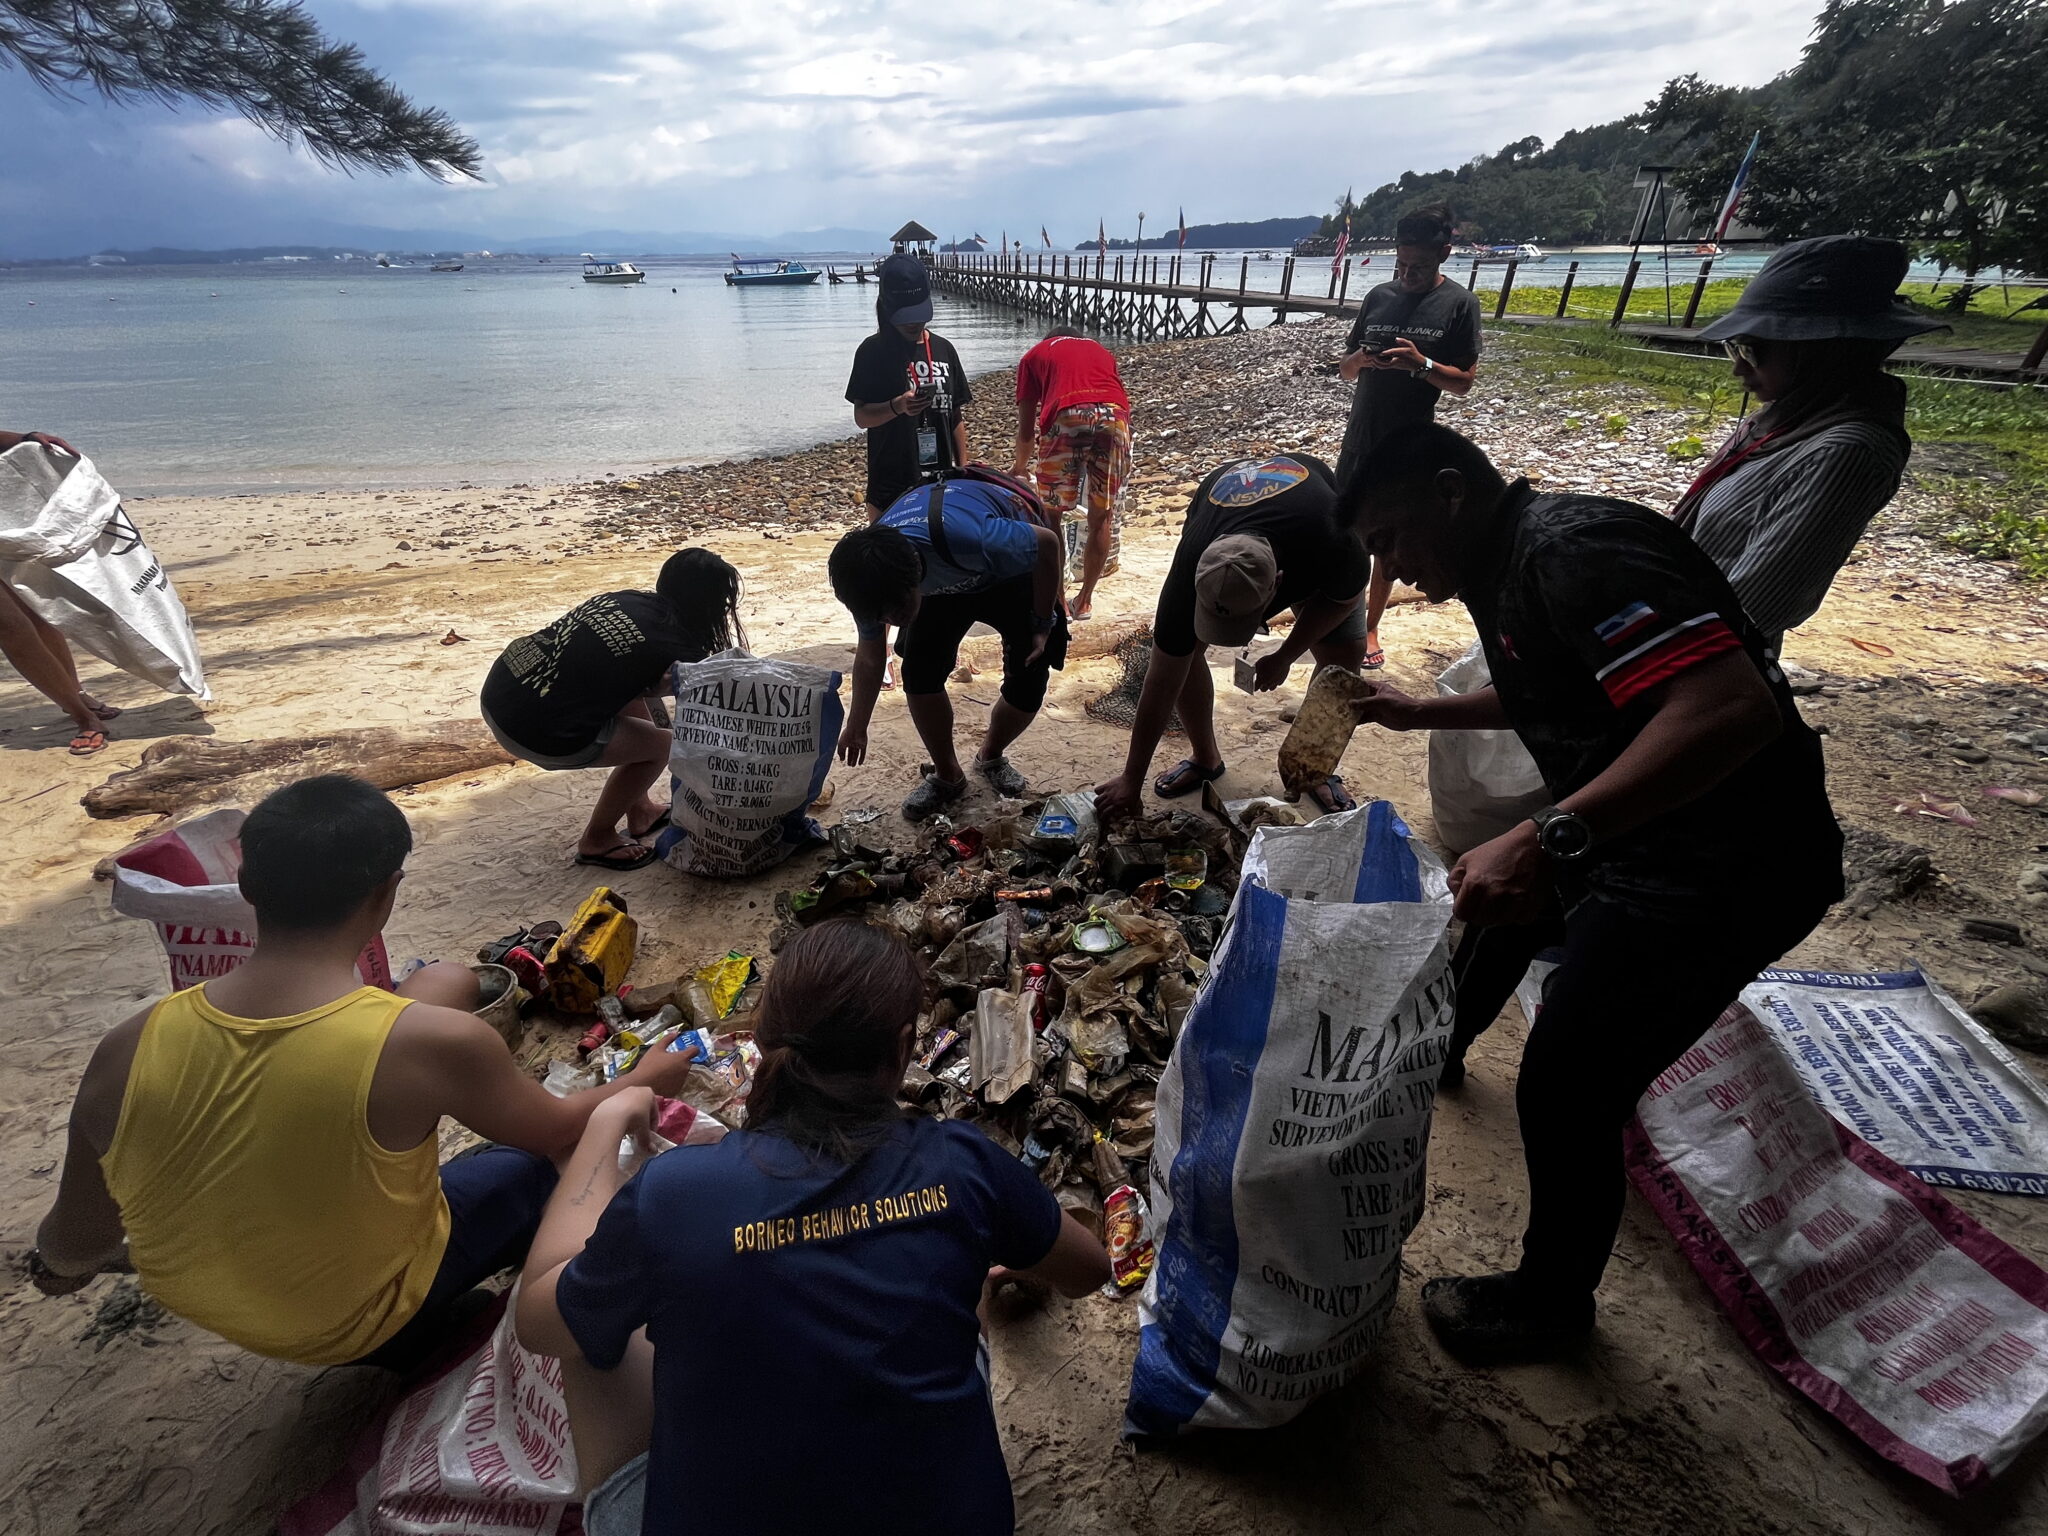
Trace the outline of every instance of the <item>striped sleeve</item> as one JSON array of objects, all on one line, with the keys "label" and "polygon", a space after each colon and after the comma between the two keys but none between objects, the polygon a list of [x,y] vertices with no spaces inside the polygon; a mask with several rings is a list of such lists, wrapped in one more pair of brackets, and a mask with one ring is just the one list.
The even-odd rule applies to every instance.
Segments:
[{"label": "striped sleeve", "polygon": [[1570,541],[1554,541],[1527,573],[1541,584],[1546,612],[1557,638],[1580,660],[1616,710],[1625,709],[1648,692],[1695,667],[1742,648],[1743,618],[1709,560],[1669,523],[1651,527],[1632,521],[1582,526]]},{"label": "striped sleeve", "polygon": [[1907,455],[1897,434],[1858,424],[1827,433],[1801,452],[1760,460],[1752,472],[1731,478],[1725,506],[1703,506],[1697,538],[1722,568],[1752,622],[1768,637],[1776,637],[1813,616],[1870,522],[1897,492]]}]

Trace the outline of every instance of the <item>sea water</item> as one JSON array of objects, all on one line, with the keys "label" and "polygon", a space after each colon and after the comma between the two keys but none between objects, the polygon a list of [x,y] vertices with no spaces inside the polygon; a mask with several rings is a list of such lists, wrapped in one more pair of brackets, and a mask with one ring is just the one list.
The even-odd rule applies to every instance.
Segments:
[{"label": "sea water", "polygon": [[[116,486],[135,494],[561,481],[605,472],[789,451],[856,431],[844,393],[855,347],[875,326],[876,284],[729,288],[715,258],[645,259],[642,285],[584,284],[577,259],[468,260],[460,274],[328,259],[231,265],[0,269],[0,427],[52,431],[91,455]],[[937,297],[934,329],[953,340],[970,375],[1010,366],[1043,330],[1034,318]],[[1012,399],[979,398],[970,416],[979,453],[1006,461],[1015,421]],[[864,256],[836,260],[845,273]]]}]

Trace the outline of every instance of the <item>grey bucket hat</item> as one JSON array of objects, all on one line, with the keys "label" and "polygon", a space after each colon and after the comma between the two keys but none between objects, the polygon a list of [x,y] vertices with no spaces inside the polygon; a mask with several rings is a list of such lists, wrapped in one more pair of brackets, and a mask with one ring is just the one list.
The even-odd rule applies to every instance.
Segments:
[{"label": "grey bucket hat", "polygon": [[1743,291],[1735,308],[1698,332],[1702,339],[1719,341],[1740,337],[1792,342],[1843,339],[1897,340],[1950,327],[1915,310],[1896,293],[1909,267],[1905,247],[1897,241],[1839,234],[1790,243],[1772,255]]}]

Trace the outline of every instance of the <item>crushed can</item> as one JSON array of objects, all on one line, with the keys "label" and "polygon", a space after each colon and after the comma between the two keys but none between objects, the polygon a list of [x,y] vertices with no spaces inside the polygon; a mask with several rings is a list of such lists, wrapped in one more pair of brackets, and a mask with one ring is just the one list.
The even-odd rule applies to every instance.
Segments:
[{"label": "crushed can", "polygon": [[582,903],[570,924],[552,944],[546,962],[549,1002],[562,1013],[589,1014],[597,1011],[599,999],[615,995],[631,966],[636,951],[638,924],[627,912],[625,900],[609,887],[599,887]]},{"label": "crushed can", "polygon": [[1032,996],[1031,1009],[1031,1020],[1035,1032],[1042,1032],[1048,1020],[1048,995],[1050,979],[1050,968],[1040,963],[1026,964],[1023,973],[1023,990]]}]

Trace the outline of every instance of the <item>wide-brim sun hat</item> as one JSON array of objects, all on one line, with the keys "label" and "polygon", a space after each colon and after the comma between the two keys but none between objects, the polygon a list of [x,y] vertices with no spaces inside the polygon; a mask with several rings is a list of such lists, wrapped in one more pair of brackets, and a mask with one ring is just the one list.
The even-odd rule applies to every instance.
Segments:
[{"label": "wide-brim sun hat", "polygon": [[1895,340],[1949,328],[1946,323],[1920,313],[1896,292],[1910,265],[1906,249],[1899,241],[1838,234],[1791,243],[1773,254],[1746,286],[1733,309],[1700,330],[1701,339],[1716,341],[1744,337],[1768,341],[1797,342],[1844,339]]}]

